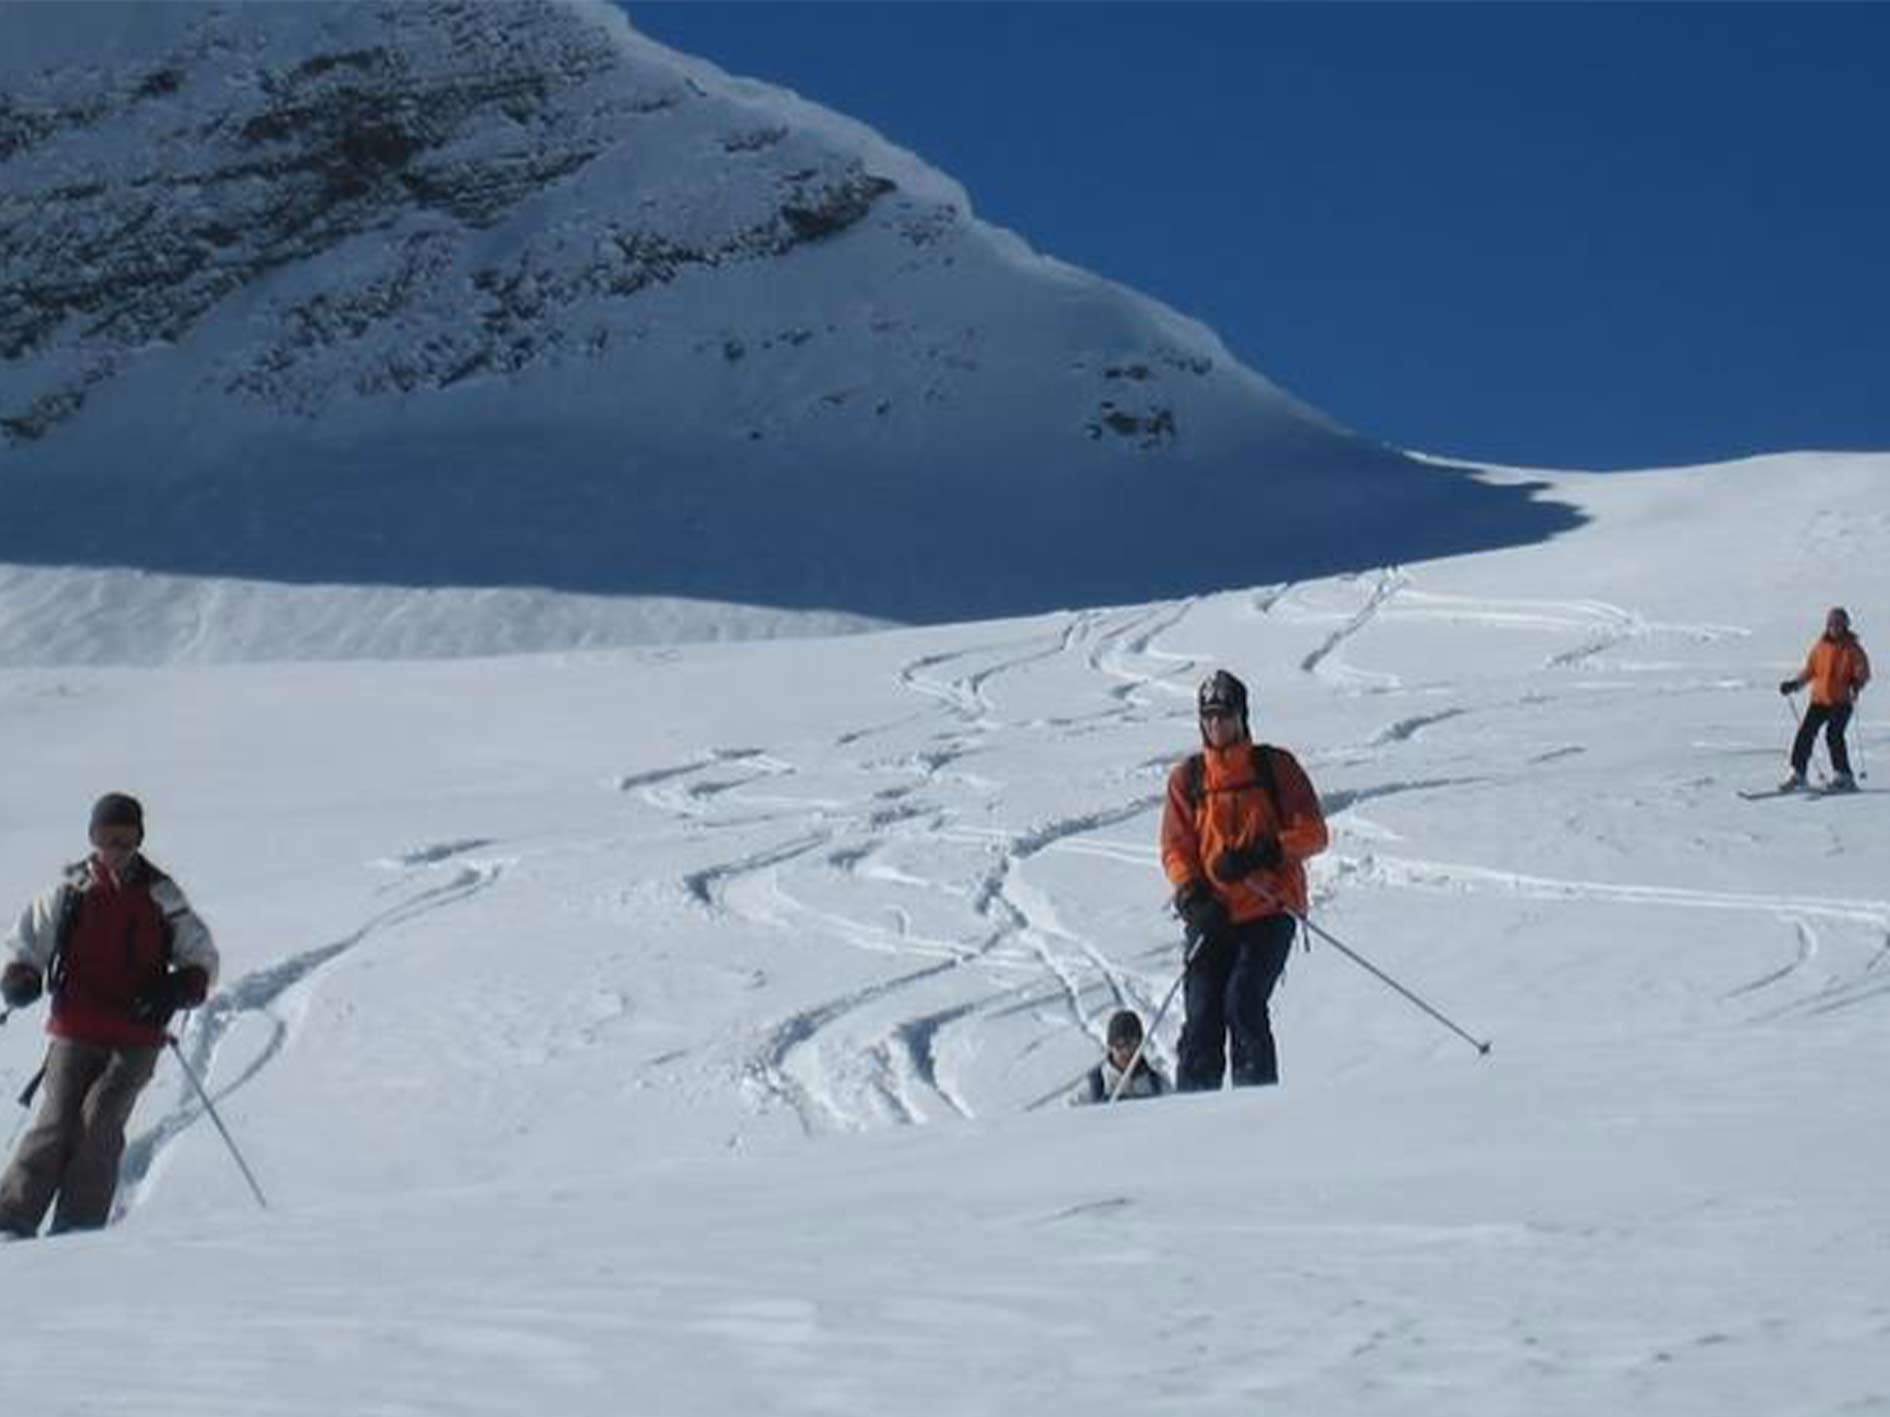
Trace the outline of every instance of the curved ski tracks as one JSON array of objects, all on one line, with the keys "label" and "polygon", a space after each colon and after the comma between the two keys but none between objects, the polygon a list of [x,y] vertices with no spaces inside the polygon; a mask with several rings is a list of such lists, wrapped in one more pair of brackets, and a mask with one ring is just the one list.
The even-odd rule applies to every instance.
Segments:
[{"label": "curved ski tracks", "polygon": [[[850,803],[822,803],[817,827],[690,874],[683,885],[704,908],[727,910],[760,927],[921,963],[872,984],[794,1011],[755,1039],[744,1067],[760,1097],[789,1105],[809,1132],[977,1113],[978,1105],[953,1070],[987,1020],[1026,1010],[1049,1026],[1095,1034],[1108,1009],[1127,1003],[1147,1012],[1166,982],[1061,925],[1052,893],[1032,881],[1029,863],[1044,852],[1073,852],[1153,868],[1153,821],[1161,793],[1134,793],[1068,818],[1007,830],[972,823],[952,796],[977,787],[979,807],[1002,801],[1003,784],[962,770],[996,736],[1050,728],[1079,733],[1177,712],[1205,661],[1162,647],[1198,607],[1191,600],[1121,611],[1093,610],[1019,626],[1015,637],[917,657],[898,670],[898,683],[919,702],[910,720],[844,729],[831,742],[843,750],[934,723],[930,744],[908,754],[858,758],[854,766],[867,777],[901,771],[909,780]],[[1545,667],[1576,666],[1657,634],[1710,643],[1744,635],[1738,627],[1663,624],[1596,600],[1491,600],[1422,590],[1403,567],[1353,579],[1361,598],[1344,613],[1314,606],[1295,584],[1255,592],[1250,606],[1265,632],[1286,634],[1339,617],[1295,662],[1298,670],[1350,687],[1399,692],[1397,677],[1339,660],[1365,631],[1386,617],[1437,619],[1498,630],[1552,631],[1576,642],[1545,657]],[[1440,891],[1524,899],[1765,913],[1786,923],[1792,946],[1788,961],[1725,994],[1727,1003],[1754,1002],[1807,983],[1818,948],[1813,921],[1870,931],[1880,959],[1890,948],[1890,903],[1555,879],[1480,866],[1338,850],[1321,861],[1315,884],[1322,903],[1349,889]],[[919,840],[982,847],[991,858],[970,892],[967,928],[947,939],[813,905],[800,892],[808,872],[835,871],[892,879],[947,897],[963,885],[875,865],[890,850]],[[725,822],[762,776],[794,772],[784,760],[754,749],[717,751],[635,782],[651,805],[706,823]],[[1444,703],[1394,717],[1354,742],[1325,748],[1317,757],[1351,765],[1381,763],[1419,738],[1486,707],[1446,696]],[[1334,826],[1368,841],[1383,833],[1349,813],[1363,803],[1403,793],[1439,794],[1499,780],[1490,774],[1390,775],[1375,784],[1327,791]],[[1095,694],[1056,718],[1006,717],[1007,685],[1050,663],[1081,666]],[[1865,974],[1778,1007],[1802,1010],[1845,1007],[1890,986],[1890,974]],[[684,779],[733,760],[757,763],[753,775],[710,792]],[[1106,829],[1146,819],[1145,847],[1110,839]],[[1532,762],[1579,754],[1564,743]],[[1163,887],[1151,877],[1151,918]]]},{"label": "curved ski tracks", "polygon": [[[504,870],[502,862],[456,861],[462,853],[492,844],[487,839],[470,839],[417,849],[392,859],[407,869],[427,870],[444,865],[451,871],[446,881],[424,886],[375,914],[343,938],[310,949],[221,985],[202,1009],[188,1017],[177,1046],[216,1104],[254,1080],[283,1052],[291,1037],[291,1024],[276,1012],[277,1003],[327,965],[411,921],[461,903],[495,885]],[[157,1184],[169,1146],[202,1118],[203,1106],[187,1079],[176,1079],[176,1099],[162,1117],[127,1143],[114,1210],[114,1220],[137,1208]],[[220,1046],[239,1021],[261,1019],[267,1031],[263,1046],[236,1077],[222,1081],[214,1075]]]},{"label": "curved ski tracks", "polygon": [[[822,781],[842,767],[858,775],[860,792],[816,799],[787,795],[801,769],[792,751],[762,746],[709,747],[676,762],[608,781],[704,840],[746,844],[679,877],[678,888],[698,908],[801,943],[830,944],[884,958],[884,975],[792,1009],[743,1040],[733,1067],[757,1108],[787,1108],[808,1134],[967,1116],[1017,1100],[1007,1093],[980,1095],[963,1071],[993,1019],[1029,1016],[1041,1031],[1024,1053],[1071,1031],[1097,1040],[1107,1011],[1125,1004],[1149,1013],[1169,981],[1173,952],[1157,947],[1153,972],[1127,957],[1148,958],[1161,926],[1153,822],[1162,794],[1132,786],[1080,813],[1010,828],[989,825],[1007,784],[965,769],[997,738],[1014,752],[1018,735],[1086,733],[1185,716],[1203,658],[1163,647],[1191,624],[1200,601],[1080,612],[1018,624],[1014,635],[913,658],[895,672],[914,712],[888,721],[841,726],[823,748]],[[1890,996],[1890,901],[1722,891],[1556,878],[1352,848],[1397,840],[1354,814],[1360,804],[1401,794],[1446,794],[1496,781],[1495,775],[1411,771],[1396,759],[1419,739],[1493,706],[1431,686],[1424,706],[1311,756],[1313,761],[1385,767],[1379,781],[1326,791],[1339,840],[1314,875],[1319,909],[1346,891],[1422,891],[1539,901],[1757,913],[1780,920],[1788,947],[1780,964],[1722,992],[1720,1001],[1758,1020],[1813,1017]],[[1402,567],[1354,579],[1357,599],[1348,610],[1313,604],[1308,588],[1287,584],[1253,593],[1247,613],[1265,643],[1317,636],[1287,662],[1346,691],[1402,692],[1397,676],[1342,661],[1371,626],[1391,616],[1556,633],[1575,643],[1546,657],[1547,668],[1586,665],[1632,641],[1669,634],[1704,643],[1744,635],[1737,627],[1659,624],[1603,601],[1486,600],[1425,590]],[[328,964],[417,916],[455,905],[492,886],[502,868],[462,859],[490,842],[466,838],[395,858],[406,871],[446,872],[335,941],[309,949],[227,986],[185,1034],[186,1054],[220,1098],[251,1081],[281,1053],[291,1032],[273,1005]],[[1151,935],[1128,942],[1087,938],[1060,919],[1056,894],[1031,868],[1052,852],[1095,856],[1149,872]],[[198,1119],[196,1099],[180,1089],[179,1100],[127,1150],[120,1211],[136,1208],[154,1187],[167,1147]],[[1006,714],[1044,667],[1091,688],[1050,717]],[[221,1042],[245,1015],[266,1020],[268,1041],[235,1079],[211,1079]],[[907,909],[856,910],[854,883],[896,884],[955,925],[919,927]],[[1820,927],[1869,939],[1868,960],[1819,980],[1814,968],[1838,955]],[[941,846],[985,855],[972,880],[943,871],[927,855]],[[1564,743],[1529,760],[1541,764],[1582,751]],[[1128,780],[1145,784],[1166,759],[1145,761]],[[1133,825],[1133,844],[1107,834]]]}]

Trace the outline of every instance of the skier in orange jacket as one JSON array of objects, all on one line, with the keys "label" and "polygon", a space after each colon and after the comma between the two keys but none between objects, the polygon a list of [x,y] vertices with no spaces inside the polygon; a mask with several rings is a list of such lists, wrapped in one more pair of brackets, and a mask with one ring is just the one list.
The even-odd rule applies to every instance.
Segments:
[{"label": "skier in orange jacket", "polygon": [[1288,959],[1298,917],[1308,908],[1304,860],[1325,849],[1329,837],[1316,794],[1292,753],[1250,741],[1247,690],[1238,678],[1222,669],[1200,684],[1196,700],[1204,748],[1175,767],[1169,776],[1161,832],[1161,857],[1189,935],[1198,940],[1185,980],[1186,1017],[1179,1049],[1176,1086],[1183,1091],[1220,1088],[1231,1038],[1231,1077],[1235,1086],[1273,1084],[1279,1078],[1267,1001]]},{"label": "skier in orange jacket", "polygon": [[1852,630],[1847,610],[1836,606],[1828,612],[1823,635],[1812,645],[1801,673],[1779,683],[1780,693],[1788,696],[1807,684],[1811,686],[1810,705],[1801,720],[1791,751],[1791,774],[1781,785],[1782,791],[1795,791],[1805,786],[1806,774],[1817,733],[1823,727],[1834,773],[1831,790],[1854,791],[1855,784],[1844,736],[1857,696],[1871,678],[1868,658]]}]

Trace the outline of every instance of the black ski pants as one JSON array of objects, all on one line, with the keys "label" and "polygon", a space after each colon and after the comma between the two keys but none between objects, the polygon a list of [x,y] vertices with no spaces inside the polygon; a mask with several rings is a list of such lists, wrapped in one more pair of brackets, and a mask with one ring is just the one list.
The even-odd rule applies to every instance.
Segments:
[{"label": "black ski pants", "polygon": [[1297,924],[1291,915],[1277,914],[1234,925],[1202,942],[1188,968],[1185,983],[1186,1018],[1180,1042],[1176,1084],[1181,1091],[1212,1090],[1221,1087],[1231,1039],[1231,1073],[1233,1086],[1268,1085],[1278,1082],[1277,1054],[1267,1004],[1289,958]]},{"label": "black ski pants", "polygon": [[1791,766],[1802,777],[1807,771],[1818,731],[1823,728],[1833,769],[1837,774],[1847,777],[1851,776],[1851,767],[1844,735],[1853,711],[1851,705],[1822,705],[1814,703],[1809,705],[1800,723],[1791,752]]}]

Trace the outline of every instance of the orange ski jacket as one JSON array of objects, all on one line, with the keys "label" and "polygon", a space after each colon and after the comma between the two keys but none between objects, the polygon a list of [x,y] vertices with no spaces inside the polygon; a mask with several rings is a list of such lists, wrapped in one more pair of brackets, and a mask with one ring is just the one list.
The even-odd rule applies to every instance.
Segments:
[{"label": "orange ski jacket", "polygon": [[[1314,789],[1293,755],[1281,748],[1240,742],[1223,748],[1204,747],[1200,771],[1191,768],[1192,758],[1177,765],[1169,775],[1160,834],[1161,855],[1165,873],[1176,888],[1191,881],[1207,882],[1226,906],[1231,921],[1239,923],[1288,910],[1303,915],[1309,906],[1303,861],[1327,848],[1330,836]],[[1223,850],[1250,846],[1271,833],[1282,845],[1282,863],[1233,883],[1214,878],[1209,868]],[[1266,752],[1278,801],[1277,814],[1256,756]]]},{"label": "orange ski jacket", "polygon": [[1819,638],[1810,649],[1800,679],[1810,685],[1811,703],[1827,707],[1836,707],[1853,703],[1857,693],[1870,681],[1869,659],[1854,634],[1848,634],[1838,640],[1826,635]]}]

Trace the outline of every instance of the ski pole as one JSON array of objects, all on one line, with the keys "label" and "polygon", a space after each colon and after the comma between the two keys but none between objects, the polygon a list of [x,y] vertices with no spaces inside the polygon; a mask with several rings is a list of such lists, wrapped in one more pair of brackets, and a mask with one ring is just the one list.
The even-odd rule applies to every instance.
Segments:
[{"label": "ski pole", "polygon": [[1293,911],[1294,916],[1307,931],[1331,945],[1430,1016],[1476,1048],[1479,1054],[1487,1056],[1491,1050],[1491,1042],[1477,1039],[1441,1012],[1311,920],[1308,916]]},{"label": "ski pole", "polygon": [[167,1035],[167,1043],[232,1155],[261,1208],[266,1210],[268,1206],[260,1187],[221,1119],[197,1075],[185,1059],[175,1037]]},{"label": "ski pole", "polygon": [[1127,1065],[1123,1070],[1107,1100],[1112,1104],[1118,1100],[1140,1061],[1148,1042],[1154,1035],[1180,989],[1203,938],[1199,933],[1190,932],[1185,936],[1183,964],[1152,1021],[1145,1030]]}]

